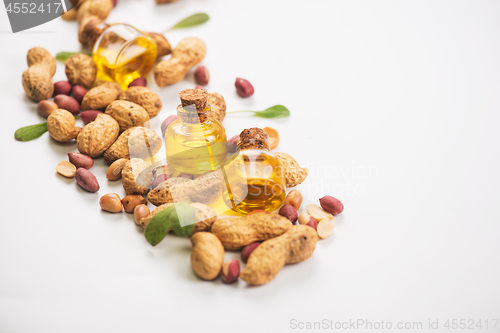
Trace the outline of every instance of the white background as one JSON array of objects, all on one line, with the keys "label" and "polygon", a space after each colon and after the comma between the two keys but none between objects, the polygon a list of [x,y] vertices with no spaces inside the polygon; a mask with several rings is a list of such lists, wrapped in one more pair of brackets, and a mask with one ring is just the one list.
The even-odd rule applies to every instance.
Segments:
[{"label": "white background", "polygon": [[[205,11],[212,17],[205,26],[165,34],[173,45],[189,35],[204,39],[208,52],[203,64],[211,71],[209,90],[223,94],[230,110],[260,110],[275,104],[284,104],[292,111],[289,119],[267,120],[249,116],[228,116],[224,122],[229,137],[250,126],[270,126],[279,130],[282,140],[277,150],[288,152],[312,172],[300,187],[307,205],[328,194],[340,198],[346,207],[331,238],[319,242],[313,256],[306,262],[285,267],[269,285],[248,288],[242,280],[233,285],[199,280],[190,270],[190,240],[169,236],[154,249],[147,243],[129,214],[111,214],[100,211],[98,197],[109,192],[125,193],[119,184],[105,181],[106,164],[99,158],[92,169],[102,185],[98,194],[85,193],[75,182],[57,175],[54,168],[71,151],[75,151],[75,144],[58,144],[47,135],[30,142],[14,141],[14,130],[44,120],[36,114],[36,104],[28,100],[22,88],[21,75],[26,68],[26,51],[40,45],[53,53],[79,50],[76,23],[59,19],[19,34],[11,34],[5,10],[0,10],[0,99],[1,103],[0,148],[2,162],[0,254],[0,333],[159,332],[296,332],[290,321],[311,322],[325,319],[337,322],[364,319],[374,322],[422,322],[425,329],[429,320],[439,320],[440,332],[447,319],[483,320],[483,329],[463,330],[469,332],[500,332],[500,323],[492,330],[492,319],[500,319],[500,98],[500,1],[469,1],[318,1],[249,1],[182,0],[177,3],[158,6],[151,0],[120,0],[107,22],[127,22],[144,30],[161,31],[194,12]],[[182,83],[159,89],[151,79],[149,86],[163,98],[163,112],[152,122],[155,130],[178,103],[177,92],[195,85],[191,72]],[[236,76],[251,80],[257,92],[249,99],[238,98],[233,86]],[[63,64],[59,64],[53,81],[65,80]],[[236,253],[226,253],[226,259],[240,256]],[[489,320],[490,330],[485,330],[485,320]]]}]

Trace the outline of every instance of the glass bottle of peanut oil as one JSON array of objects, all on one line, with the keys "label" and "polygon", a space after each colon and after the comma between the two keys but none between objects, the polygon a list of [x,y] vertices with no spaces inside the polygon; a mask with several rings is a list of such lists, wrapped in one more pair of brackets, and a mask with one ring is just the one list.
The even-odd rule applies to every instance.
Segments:
[{"label": "glass bottle of peanut oil", "polygon": [[225,162],[227,157],[226,136],[225,130],[222,124],[217,120],[210,116],[211,106],[207,104],[208,94],[206,91],[199,89],[187,89],[180,92],[181,103],[177,108],[177,114],[179,118],[174,121],[170,124],[165,132],[165,138],[166,156],[167,164],[173,167],[178,172],[196,175],[220,169]]},{"label": "glass bottle of peanut oil", "polygon": [[93,58],[97,68],[97,79],[107,81],[115,81],[121,85],[124,91],[132,81],[142,76],[146,76],[153,66],[157,55],[157,49],[156,42],[149,36],[141,32],[132,26],[120,23],[112,25],[105,29],[94,45],[93,54]]},{"label": "glass bottle of peanut oil", "polygon": [[233,210],[240,213],[247,214],[256,210],[263,210],[271,212],[282,206],[286,195],[286,184],[283,166],[280,160],[270,151],[267,143],[268,135],[265,131],[259,128],[250,128],[243,131],[240,135],[238,146],[240,150],[238,155],[225,165],[223,171],[225,177],[226,187],[223,194],[223,198],[226,205]]}]

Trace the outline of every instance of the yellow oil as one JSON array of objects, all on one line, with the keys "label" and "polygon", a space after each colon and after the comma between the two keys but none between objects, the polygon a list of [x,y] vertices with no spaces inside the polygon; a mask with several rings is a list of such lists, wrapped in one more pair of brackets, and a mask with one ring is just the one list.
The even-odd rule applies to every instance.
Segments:
[{"label": "yellow oil", "polygon": [[107,81],[116,81],[125,90],[132,81],[140,77],[145,77],[153,66],[157,55],[156,43],[150,38],[146,36],[139,36],[129,41],[125,41],[121,38],[115,38],[106,43],[101,42],[99,46],[93,53],[93,58],[97,68],[97,79]]},{"label": "yellow oil", "polygon": [[224,174],[226,183],[226,187],[223,193],[223,199],[226,205],[233,210],[239,213],[246,214],[256,210],[263,210],[272,212],[281,207],[286,196],[284,174],[282,164],[272,153],[262,150],[243,150],[235,159],[224,167]]},{"label": "yellow oil", "polygon": [[226,138],[225,130],[223,126],[218,120],[208,117],[206,121],[194,124],[183,122],[180,118],[170,124],[165,133],[165,144],[167,164],[171,166],[178,172],[196,175],[202,174],[206,172],[218,170],[225,162],[227,157]]}]

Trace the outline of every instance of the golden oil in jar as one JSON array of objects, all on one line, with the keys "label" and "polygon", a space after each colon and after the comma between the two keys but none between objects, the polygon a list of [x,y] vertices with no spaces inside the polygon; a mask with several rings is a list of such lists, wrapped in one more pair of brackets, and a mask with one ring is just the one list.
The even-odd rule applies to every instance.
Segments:
[{"label": "golden oil in jar", "polygon": [[257,145],[253,144],[249,146],[240,146],[242,149],[235,158],[224,166],[224,171],[226,187],[223,193],[223,199],[226,205],[234,211],[239,213],[246,214],[256,210],[263,210],[272,212],[281,207],[286,196],[286,186],[283,167],[281,161],[272,153],[268,149],[267,145],[262,142]]},{"label": "golden oil in jar", "polygon": [[101,35],[95,44],[93,52],[93,58],[97,68],[97,79],[107,81],[115,81],[120,84],[123,90],[127,89],[129,84],[134,80],[140,77],[145,77],[153,66],[157,55],[157,49],[156,42],[150,37],[144,34],[132,26],[125,24],[114,24],[107,28]]},{"label": "golden oil in jar", "polygon": [[170,124],[165,132],[165,144],[167,164],[171,166],[178,172],[196,175],[220,169],[227,159],[226,135],[224,127],[218,120],[210,117],[210,106],[206,103],[208,95],[205,91],[197,89],[186,89],[180,93],[182,104],[178,106],[177,111],[179,118]]}]

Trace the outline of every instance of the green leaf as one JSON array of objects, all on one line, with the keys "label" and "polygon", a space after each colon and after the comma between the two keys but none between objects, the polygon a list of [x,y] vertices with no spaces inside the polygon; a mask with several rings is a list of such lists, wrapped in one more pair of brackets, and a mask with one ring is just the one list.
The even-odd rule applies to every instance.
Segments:
[{"label": "green leaf", "polygon": [[[187,201],[183,201],[169,207],[155,215],[149,222],[146,227],[144,232],[146,240],[153,246],[155,246],[163,240],[170,230],[172,228],[177,235],[183,237],[187,237],[191,235],[194,228],[194,224],[196,221],[196,210]],[[185,225],[186,226],[181,226],[181,221]]]},{"label": "green leaf", "polygon": [[19,141],[29,141],[35,139],[39,137],[46,132],[47,132],[47,123],[45,122],[46,123],[37,124],[24,127],[18,129],[15,133],[15,139]]},{"label": "green leaf", "polygon": [[65,62],[70,56],[80,53],[85,54],[89,56],[93,56],[92,55],[84,52],[60,52],[56,54],[56,59],[61,62]]},{"label": "green leaf", "polygon": [[172,30],[192,27],[203,24],[209,20],[209,16],[205,13],[196,13],[180,21],[173,26],[164,32]]},{"label": "green leaf", "polygon": [[[175,204],[175,209],[170,216],[170,219],[174,233],[179,236],[184,237],[188,237],[191,235],[194,228],[194,224],[196,223],[196,210],[186,201],[184,201],[179,203]],[[181,222],[185,226],[181,226]]]},{"label": "green leaf", "polygon": [[146,227],[144,232],[146,240],[153,246],[155,246],[162,241],[171,229],[170,216],[175,211],[175,207],[173,205],[156,214],[149,222]]},{"label": "green leaf", "polygon": [[268,108],[262,111],[252,111],[248,110],[238,111],[227,112],[227,114],[243,112],[253,112],[255,117],[256,116],[264,118],[271,118],[286,117],[290,115],[290,112],[285,106],[281,105],[275,105],[273,106]]},{"label": "green leaf", "polygon": [[266,118],[285,117],[289,116],[290,112],[285,106],[281,105],[275,105],[262,111],[255,112],[255,116]]}]

